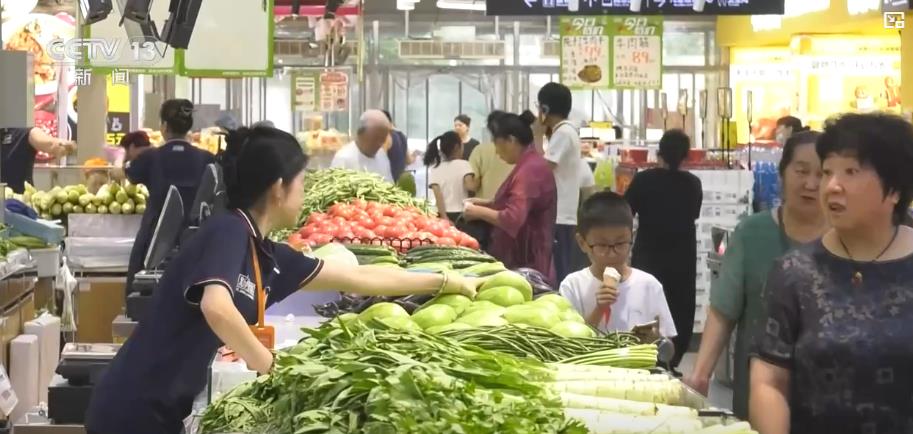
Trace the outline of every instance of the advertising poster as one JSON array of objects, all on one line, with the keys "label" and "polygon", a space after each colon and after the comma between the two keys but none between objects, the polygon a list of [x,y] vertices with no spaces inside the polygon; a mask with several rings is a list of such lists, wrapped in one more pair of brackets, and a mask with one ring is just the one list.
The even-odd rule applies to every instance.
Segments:
[{"label": "advertising poster", "polygon": [[[748,116],[747,109],[747,92],[752,91],[752,135],[755,140],[774,140],[776,121],[781,117],[793,115],[798,116],[798,76],[793,63],[790,47],[772,47],[770,48],[732,48],[730,52],[730,81],[733,92],[733,120],[742,125],[747,125]],[[747,128],[739,128],[738,133],[738,143],[746,143],[750,140]]]},{"label": "advertising poster", "polygon": [[128,133],[130,116],[130,90],[129,85],[119,83],[115,83],[111,76],[107,76],[107,97],[108,101],[106,125],[107,129],[106,140],[106,145],[115,146],[119,145],[121,139]]},{"label": "advertising poster", "polygon": [[[51,135],[66,138],[75,138],[76,104],[76,78],[73,65],[53,59],[50,48],[54,39],[73,39],[76,33],[76,12],[77,2],[73,0],[0,0],[0,9],[2,9],[2,49],[28,51],[33,54],[33,61],[35,92],[34,120],[36,125]],[[40,152],[36,159],[43,162],[51,158]]]}]

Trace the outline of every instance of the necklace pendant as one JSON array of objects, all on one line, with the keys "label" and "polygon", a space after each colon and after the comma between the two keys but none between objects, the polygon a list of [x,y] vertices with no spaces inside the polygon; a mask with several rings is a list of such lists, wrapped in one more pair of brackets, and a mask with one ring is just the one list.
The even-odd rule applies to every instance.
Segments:
[{"label": "necklace pendant", "polygon": [[863,282],[863,275],[860,271],[856,271],[853,275],[851,280],[854,285],[856,286],[860,286]]}]

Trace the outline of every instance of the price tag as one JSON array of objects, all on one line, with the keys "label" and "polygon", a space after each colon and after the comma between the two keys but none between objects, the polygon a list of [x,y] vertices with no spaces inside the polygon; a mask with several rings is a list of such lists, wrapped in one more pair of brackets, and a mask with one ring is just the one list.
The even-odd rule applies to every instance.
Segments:
[{"label": "price tag", "polygon": [[619,34],[613,38],[613,81],[616,88],[649,89],[660,89],[662,82],[662,22],[650,17],[630,17],[624,18],[619,28]]},{"label": "price tag", "polygon": [[610,62],[611,44],[607,17],[580,17],[564,19],[561,24],[561,82],[572,89],[608,89],[610,85]]}]

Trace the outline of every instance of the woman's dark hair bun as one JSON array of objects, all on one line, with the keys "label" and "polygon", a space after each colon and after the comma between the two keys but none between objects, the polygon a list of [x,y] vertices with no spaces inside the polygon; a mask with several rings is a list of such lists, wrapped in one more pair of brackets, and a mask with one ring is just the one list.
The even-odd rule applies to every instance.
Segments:
[{"label": "woman's dark hair bun", "polygon": [[272,127],[259,126],[252,128],[242,127],[227,134],[226,141],[226,148],[218,157],[223,173],[223,177],[228,196],[229,208],[248,209],[257,205],[265,192],[278,180],[289,183],[306,167],[308,160],[294,136]]},{"label": "woman's dark hair bun", "polygon": [[170,132],[179,135],[183,135],[190,131],[193,125],[193,116],[194,106],[192,102],[186,99],[172,99],[164,102],[161,107],[160,114],[161,120],[166,123]]},{"label": "woman's dark hair bun", "polygon": [[520,115],[520,119],[524,122],[531,126],[536,122],[537,118],[535,114],[533,114],[530,110],[526,110]]}]

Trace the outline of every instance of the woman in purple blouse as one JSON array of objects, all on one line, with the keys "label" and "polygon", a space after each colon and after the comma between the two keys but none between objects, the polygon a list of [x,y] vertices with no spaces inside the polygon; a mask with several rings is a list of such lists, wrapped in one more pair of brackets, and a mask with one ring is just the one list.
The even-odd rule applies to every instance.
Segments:
[{"label": "woman in purple blouse", "polygon": [[547,161],[536,151],[531,127],[536,117],[528,111],[520,115],[502,112],[494,112],[489,116],[488,123],[499,157],[515,167],[503,184],[492,201],[473,199],[466,206],[464,217],[469,220],[482,220],[494,226],[489,247],[490,253],[512,269],[524,267],[539,271],[555,284],[555,274],[552,257],[553,233],[557,210],[557,191],[553,173]]}]

